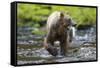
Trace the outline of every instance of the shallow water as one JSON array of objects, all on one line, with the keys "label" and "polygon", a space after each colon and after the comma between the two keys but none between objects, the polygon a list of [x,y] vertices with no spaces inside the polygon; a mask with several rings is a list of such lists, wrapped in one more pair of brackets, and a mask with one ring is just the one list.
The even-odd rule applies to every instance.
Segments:
[{"label": "shallow water", "polygon": [[[29,38],[27,39],[23,38],[26,40],[18,40],[19,44],[17,46],[17,63],[18,65],[25,64],[33,64],[48,63],[62,62],[66,62],[79,61],[83,61],[96,60],[96,32],[94,30],[88,31],[90,30],[83,31],[83,30],[81,31],[76,31],[76,34],[74,38],[73,37],[73,41],[70,45],[71,49],[68,51],[67,56],[61,56],[60,54],[55,57],[49,54],[48,51],[46,51],[43,47],[43,40],[44,36],[31,35],[31,39]],[[59,48],[59,44],[57,42],[57,47],[60,52]]]},{"label": "shallow water", "polygon": [[67,56],[63,56],[59,55],[55,57],[49,54],[44,48],[32,49],[30,50],[28,49],[24,50],[23,48],[21,52],[21,50],[19,51],[18,52],[18,56],[19,56],[18,60],[18,64],[27,64],[31,63],[35,64],[44,63],[49,63],[60,62],[64,62],[79,61],[83,61],[96,60],[96,48],[94,47],[83,47],[79,48],[76,52],[70,51],[69,52],[68,54],[67,52]]}]

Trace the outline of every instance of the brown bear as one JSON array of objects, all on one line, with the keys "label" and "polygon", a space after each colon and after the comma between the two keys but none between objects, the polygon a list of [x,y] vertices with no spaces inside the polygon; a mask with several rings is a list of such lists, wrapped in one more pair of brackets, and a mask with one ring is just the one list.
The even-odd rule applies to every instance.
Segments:
[{"label": "brown bear", "polygon": [[73,22],[71,18],[68,14],[63,13],[65,12],[58,11],[53,12],[48,18],[47,23],[47,34],[44,40],[44,46],[51,55],[56,56],[58,55],[58,51],[56,47],[54,46],[54,42],[57,41],[61,42],[60,43],[60,49],[61,55],[66,56],[66,54],[68,50],[69,43],[71,43],[72,39],[72,33],[70,31],[70,27],[72,26]]}]

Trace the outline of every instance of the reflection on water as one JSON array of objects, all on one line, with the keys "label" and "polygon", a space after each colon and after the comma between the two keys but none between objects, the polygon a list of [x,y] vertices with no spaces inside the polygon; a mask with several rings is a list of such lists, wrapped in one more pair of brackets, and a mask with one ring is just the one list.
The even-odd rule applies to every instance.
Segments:
[{"label": "reflection on water", "polygon": [[[93,27],[88,29],[82,30],[83,29],[79,30],[73,28],[74,30],[73,36],[74,35],[73,41],[70,46],[71,47],[72,47],[67,54],[67,56],[63,56],[59,55],[55,57],[54,57],[47,52],[43,47],[43,40],[44,36],[34,35],[31,34],[33,33],[29,32],[35,28],[29,29],[28,29],[24,32],[21,33],[21,29],[19,30],[17,40],[18,43],[16,44],[18,44],[17,49],[17,57],[19,66],[21,64],[26,64],[33,63],[31,64],[47,63],[62,62],[80,61],[96,60],[96,29],[97,28]],[[57,47],[60,52],[59,47],[59,46],[57,46]]]}]

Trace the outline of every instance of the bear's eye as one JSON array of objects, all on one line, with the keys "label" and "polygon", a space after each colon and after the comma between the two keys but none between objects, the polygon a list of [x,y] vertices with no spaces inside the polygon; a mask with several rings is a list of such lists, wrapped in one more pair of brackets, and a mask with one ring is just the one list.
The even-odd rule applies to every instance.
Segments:
[{"label": "bear's eye", "polygon": [[71,25],[71,19],[70,18],[67,20],[67,24],[68,26]]},{"label": "bear's eye", "polygon": [[66,29],[68,26],[69,26],[67,22],[64,22],[63,25]]}]

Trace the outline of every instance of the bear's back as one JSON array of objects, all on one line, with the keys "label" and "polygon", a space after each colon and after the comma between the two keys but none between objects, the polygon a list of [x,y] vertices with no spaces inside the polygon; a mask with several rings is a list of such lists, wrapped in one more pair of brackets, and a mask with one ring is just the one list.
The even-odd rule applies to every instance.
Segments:
[{"label": "bear's back", "polygon": [[59,21],[60,17],[60,13],[62,12],[56,11],[54,12],[48,17],[47,24],[47,30],[48,30],[54,26],[55,25],[56,27],[56,23]]}]

